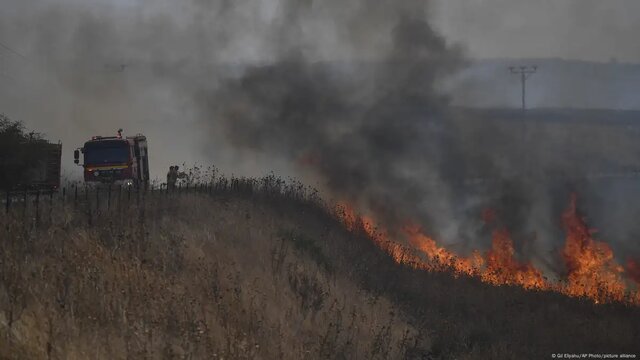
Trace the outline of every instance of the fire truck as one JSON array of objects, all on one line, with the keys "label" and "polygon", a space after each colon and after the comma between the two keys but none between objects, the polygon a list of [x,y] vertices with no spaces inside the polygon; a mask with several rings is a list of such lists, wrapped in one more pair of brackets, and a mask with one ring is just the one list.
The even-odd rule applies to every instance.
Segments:
[{"label": "fire truck", "polygon": [[122,137],[122,129],[118,129],[117,136],[108,137],[102,136],[93,136],[90,141],[85,142],[83,147],[74,150],[74,163],[79,165],[80,152],[84,158],[83,168],[84,168],[84,181],[89,184],[116,184],[140,187],[147,187],[149,183],[149,172],[147,142],[146,138],[143,134],[127,137]]}]

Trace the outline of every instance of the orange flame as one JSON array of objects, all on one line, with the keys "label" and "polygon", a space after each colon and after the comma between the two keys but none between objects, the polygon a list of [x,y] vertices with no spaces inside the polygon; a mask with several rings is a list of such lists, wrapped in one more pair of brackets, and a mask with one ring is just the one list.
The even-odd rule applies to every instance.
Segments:
[{"label": "orange flame", "polygon": [[[568,271],[566,281],[559,283],[551,283],[544,277],[542,272],[531,263],[521,262],[516,259],[513,241],[507,229],[499,228],[493,232],[491,249],[483,257],[479,251],[473,251],[469,257],[460,256],[440,245],[432,238],[424,234],[420,226],[413,224],[402,227],[402,233],[407,236],[411,248],[390,239],[389,232],[378,224],[371,216],[359,216],[351,205],[345,202],[338,203],[336,214],[348,230],[354,232],[360,231],[365,234],[398,263],[418,269],[430,271],[451,271],[457,276],[463,275],[477,277],[482,281],[494,285],[515,285],[528,289],[557,291],[569,296],[588,297],[598,303],[622,301],[640,305],[640,264],[629,259],[627,275],[638,284],[638,289],[634,291],[627,287],[622,275],[625,269],[615,262],[612,249],[605,243],[597,241],[592,238],[593,231],[588,228],[584,220],[578,215],[575,194],[562,217],[566,235],[566,240],[562,255]],[[486,223],[496,223],[496,211],[486,210],[481,214]],[[422,258],[417,255],[416,251],[423,254]]]},{"label": "orange flame", "polygon": [[410,244],[425,254],[430,262],[430,267],[434,270],[446,270],[451,269],[457,274],[476,275],[479,270],[484,264],[484,260],[479,253],[475,252],[468,258],[461,257],[447,250],[443,247],[438,246],[434,240],[422,233],[420,227],[413,225],[409,225],[404,228],[405,233],[409,238]]},{"label": "orange flame", "polygon": [[500,229],[493,232],[492,249],[487,252],[487,266],[481,277],[483,281],[496,285],[506,284],[513,285],[519,285],[525,288],[532,289],[547,289],[548,285],[543,277],[541,272],[529,263],[521,263],[516,260],[514,256],[515,252],[512,240],[509,233],[506,229]]},{"label": "orange flame", "polygon": [[578,214],[576,206],[576,197],[574,193],[571,198],[570,203],[562,217],[566,234],[566,240],[562,255],[568,271],[567,283],[564,292],[570,295],[589,297],[599,302],[604,302],[612,300],[621,301],[625,298],[626,287],[621,275],[625,270],[615,262],[612,249],[605,243],[594,240],[592,236],[594,231],[588,228],[583,218]]},{"label": "orange flame", "polygon": [[358,218],[352,206],[345,202],[342,201],[337,203],[336,209],[336,213],[339,219],[341,220],[348,231],[354,231]]}]

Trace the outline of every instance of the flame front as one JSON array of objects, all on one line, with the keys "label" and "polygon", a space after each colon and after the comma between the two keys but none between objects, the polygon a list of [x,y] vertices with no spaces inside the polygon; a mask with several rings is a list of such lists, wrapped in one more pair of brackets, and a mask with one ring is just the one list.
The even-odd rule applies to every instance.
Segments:
[{"label": "flame front", "polygon": [[482,279],[487,282],[496,285],[504,284],[517,285],[530,289],[548,289],[549,287],[544,278],[541,272],[529,263],[520,263],[515,258],[515,251],[513,246],[513,242],[508,231],[504,228],[493,231],[492,249],[487,252],[487,266],[485,270],[482,274]]},{"label": "flame front", "polygon": [[[627,264],[627,276],[636,283],[635,287],[623,277],[626,270],[615,261],[612,249],[605,243],[593,239],[593,234],[577,211],[575,194],[573,195],[567,208],[561,217],[567,237],[561,254],[567,270],[566,278],[553,282],[546,279],[542,271],[536,268],[532,263],[519,261],[516,257],[513,241],[508,230],[504,228],[498,228],[493,231],[491,248],[484,255],[478,251],[474,251],[467,257],[459,255],[438,244],[435,240],[424,233],[420,226],[413,223],[404,226],[400,231],[407,239],[411,247],[407,247],[389,237],[389,232],[378,224],[372,216],[359,216],[349,203],[341,202],[338,207],[337,215],[349,231],[361,231],[392,257],[398,263],[415,268],[430,271],[451,271],[457,276],[465,275],[478,278],[482,281],[494,285],[514,285],[533,290],[543,290],[556,291],[572,297],[587,297],[598,303],[617,301],[640,305],[640,267],[636,261],[629,260]],[[495,211],[485,210],[482,215],[486,223],[493,223],[496,217]]]},{"label": "flame front", "polygon": [[449,251],[443,247],[438,246],[436,241],[422,233],[421,229],[415,225],[411,225],[404,228],[404,232],[409,238],[410,244],[426,255],[429,261],[429,267],[434,270],[444,270],[451,269],[457,274],[476,275],[484,264],[484,260],[480,254],[475,252],[468,258],[461,257]]},{"label": "flame front", "polygon": [[566,235],[566,240],[562,255],[568,272],[567,277],[567,282],[564,292],[570,295],[579,296],[586,296],[603,302],[611,300],[621,301],[625,298],[626,287],[621,275],[624,271],[623,267],[615,262],[612,249],[605,243],[594,240],[592,236],[594,231],[588,228],[583,218],[578,214],[576,206],[576,196],[572,195],[569,205],[562,217]]}]

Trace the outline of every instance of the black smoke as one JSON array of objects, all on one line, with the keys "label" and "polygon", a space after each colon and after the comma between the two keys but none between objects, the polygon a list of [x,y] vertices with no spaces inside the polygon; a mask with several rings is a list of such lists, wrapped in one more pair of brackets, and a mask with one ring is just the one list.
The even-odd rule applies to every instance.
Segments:
[{"label": "black smoke", "polygon": [[382,58],[375,61],[344,65],[333,63],[315,62],[298,53],[288,54],[274,63],[247,68],[240,78],[229,80],[211,94],[202,97],[202,101],[216,120],[212,131],[223,130],[234,146],[282,157],[297,165],[297,171],[319,178],[321,185],[333,197],[349,201],[395,224],[412,219],[424,221],[434,218],[430,212],[442,205],[431,201],[440,197],[433,185],[452,179],[456,172],[455,146],[450,138],[451,128],[448,122],[448,98],[436,90],[437,82],[460,67],[464,61],[459,51],[449,47],[445,40],[430,27],[422,13],[400,15],[389,31],[392,44]]}]

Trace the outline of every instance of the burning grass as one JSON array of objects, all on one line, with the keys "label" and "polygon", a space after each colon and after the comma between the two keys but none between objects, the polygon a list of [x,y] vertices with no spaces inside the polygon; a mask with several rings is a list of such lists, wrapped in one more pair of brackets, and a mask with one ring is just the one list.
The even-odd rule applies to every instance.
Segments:
[{"label": "burning grass", "polygon": [[[513,241],[508,230],[504,228],[494,228],[492,239],[492,247],[484,254],[476,250],[469,256],[461,256],[441,246],[433,239],[425,234],[420,226],[413,224],[405,226],[402,231],[411,247],[402,246],[400,240],[390,238],[388,231],[380,226],[370,216],[359,216],[351,206],[343,202],[339,204],[338,217],[342,218],[345,227],[351,231],[360,227],[374,242],[387,251],[396,262],[422,270],[451,272],[456,275],[476,277],[487,283],[494,285],[514,285],[529,289],[559,292],[568,296],[588,298],[597,303],[621,302],[640,306],[640,288],[638,284],[638,264],[630,259],[627,264],[627,270],[615,261],[613,252],[609,245],[593,238],[595,231],[589,228],[577,209],[577,198],[575,194],[571,197],[568,207],[562,215],[562,220],[566,235],[565,244],[561,254],[567,269],[566,275],[554,281],[550,280],[531,263],[519,261],[516,257]],[[495,211],[487,210],[482,213],[483,220],[490,225],[496,222]],[[423,254],[422,258],[416,254]]]},{"label": "burning grass", "polygon": [[629,291],[622,276],[624,269],[615,261],[613,251],[606,243],[594,240],[592,236],[593,232],[586,224],[585,220],[577,213],[576,196],[573,195],[567,208],[562,217],[567,236],[562,255],[567,267],[567,284],[561,289],[564,293],[575,296],[585,296],[593,299],[597,302],[608,301],[622,301],[627,300],[634,301],[640,298],[633,293],[629,298]]},{"label": "burning grass", "polygon": [[[344,206],[338,220],[335,212],[298,184],[288,185],[272,177],[259,180],[220,179],[209,187],[192,187],[179,193],[153,192],[114,200],[108,210],[103,198],[100,205],[67,201],[44,203],[37,222],[30,209],[18,209],[1,218],[0,291],[0,358],[185,358],[267,359],[334,358],[352,359],[429,358],[438,359],[519,358],[540,358],[556,352],[630,352],[637,350],[640,337],[640,310],[620,304],[599,305],[549,292],[524,290],[517,286],[490,286],[477,277],[434,271],[422,257],[410,251],[410,247],[389,240],[389,236],[370,219],[357,216]],[[473,260],[489,268],[512,266],[515,273],[495,274],[503,285],[521,285],[529,265],[513,260],[512,246],[505,231],[495,230],[493,255]],[[415,239],[414,243],[439,252],[443,269],[452,266],[467,270],[461,258],[444,250],[415,227],[405,228]],[[340,219],[348,221],[346,230]]]}]

